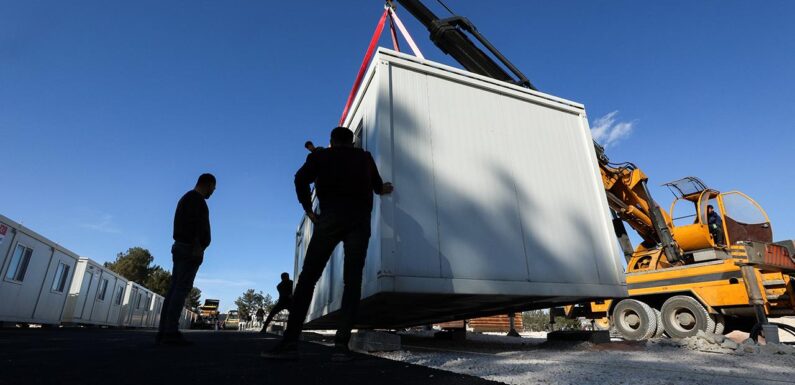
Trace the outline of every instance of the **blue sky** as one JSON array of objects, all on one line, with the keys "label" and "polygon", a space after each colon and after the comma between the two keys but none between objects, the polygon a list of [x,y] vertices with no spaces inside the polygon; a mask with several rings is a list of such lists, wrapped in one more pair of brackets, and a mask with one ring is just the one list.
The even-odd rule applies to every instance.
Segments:
[{"label": "blue sky", "polygon": [[[214,238],[196,283],[208,297],[220,298],[225,309],[248,287],[274,294],[280,272],[293,272],[294,232],[302,211],[295,200],[291,177],[304,159],[303,141],[310,139],[323,144],[337,120],[381,8],[381,1],[300,2],[232,1],[0,1],[0,205],[0,213],[23,223],[79,254],[100,261],[114,260],[115,254],[135,245],[150,249],[159,264],[170,269],[171,222],[176,201],[203,171],[216,174],[219,188],[209,202]],[[586,104],[592,126],[601,124],[611,159],[636,163],[649,174],[656,198],[666,207],[672,196],[659,184],[688,175],[700,176],[709,186],[722,190],[742,189],[768,210],[777,239],[795,238],[793,151],[795,144],[795,27],[793,2],[691,1],[644,2],[630,1],[499,1],[449,0],[447,5],[468,18],[543,91]],[[426,30],[401,9],[397,10],[427,58],[456,65],[429,41]],[[444,14],[436,2],[426,1],[440,15]],[[381,45],[392,45],[385,35]]]}]

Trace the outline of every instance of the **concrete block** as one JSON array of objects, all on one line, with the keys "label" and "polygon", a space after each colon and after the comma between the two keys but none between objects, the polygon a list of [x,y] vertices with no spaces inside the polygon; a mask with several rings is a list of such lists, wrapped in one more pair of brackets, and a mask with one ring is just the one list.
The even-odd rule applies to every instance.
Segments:
[{"label": "concrete block", "polygon": [[765,337],[766,344],[778,344],[780,343],[778,330],[778,326],[773,324],[762,324],[762,333]]},{"label": "concrete block", "polygon": [[737,349],[741,346],[740,345],[733,341],[729,339],[725,339],[721,344],[722,349],[723,348],[736,350]]},{"label": "concrete block", "polygon": [[401,339],[399,335],[390,333],[362,330],[354,334],[352,337],[349,345],[351,349],[368,352],[381,351],[395,351],[401,349]]},{"label": "concrete block", "polygon": [[434,333],[434,338],[437,339],[443,340],[462,341],[466,340],[466,329],[460,328],[450,328],[452,329],[447,329]]},{"label": "concrete block", "polygon": [[547,340],[552,341],[584,341],[598,344],[610,342],[610,336],[609,331],[555,331],[547,334]]}]

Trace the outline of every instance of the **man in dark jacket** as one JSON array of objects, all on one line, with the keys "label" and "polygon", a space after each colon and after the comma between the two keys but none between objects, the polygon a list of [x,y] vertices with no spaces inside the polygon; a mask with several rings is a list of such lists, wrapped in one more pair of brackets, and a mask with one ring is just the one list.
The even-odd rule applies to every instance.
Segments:
[{"label": "man in dark jacket", "polygon": [[[297,343],[316,285],[335,247],[342,241],[344,249],[344,286],[335,342],[335,352],[331,360],[341,361],[350,360],[348,346],[361,294],[362,275],[370,234],[371,213],[373,205],[373,192],[380,195],[391,193],[393,189],[391,183],[383,183],[371,154],[353,146],[353,133],[345,127],[338,127],[331,131],[331,148],[314,151],[308,155],[305,163],[295,175],[295,186],[298,199],[308,217],[314,224],[313,233],[304,259],[304,263],[293,296],[293,305],[290,309],[288,323],[282,340],[273,350],[261,353],[262,357],[280,359],[298,359]],[[310,186],[314,183],[320,210],[319,216],[313,211]]]},{"label": "man in dark jacket", "polygon": [[289,308],[292,304],[293,286],[293,282],[286,271],[281,274],[281,282],[277,285],[277,289],[279,296],[277,303],[274,306],[269,313],[262,327],[261,332],[265,333],[268,325],[272,321],[273,317],[281,311]]},{"label": "man in dark jacket", "polygon": [[211,236],[208,207],[205,201],[212,195],[216,186],[216,178],[211,174],[202,174],[199,178],[194,189],[189,191],[179,200],[176,210],[174,220],[172,255],[173,265],[171,283],[163,304],[158,332],[156,338],[156,343],[171,345],[186,345],[190,344],[178,330],[179,319],[187,296],[192,288],[197,271],[203,260],[204,252],[211,242]]},{"label": "man in dark jacket", "polygon": [[722,220],[719,214],[713,210],[715,208],[711,205],[707,205],[707,217],[709,230],[716,244],[720,246],[724,245],[724,240],[723,225]]}]

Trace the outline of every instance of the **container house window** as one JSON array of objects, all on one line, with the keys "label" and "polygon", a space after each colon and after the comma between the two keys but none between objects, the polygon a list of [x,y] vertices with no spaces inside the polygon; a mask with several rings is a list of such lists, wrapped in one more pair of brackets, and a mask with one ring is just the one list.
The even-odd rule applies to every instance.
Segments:
[{"label": "container house window", "polygon": [[18,244],[11,259],[6,275],[6,279],[19,282],[23,282],[32,254],[33,250],[23,245]]},{"label": "container house window", "polygon": [[103,301],[104,301],[106,296],[107,288],[109,281],[108,279],[102,279],[102,284],[101,282],[98,294],[98,300]]},{"label": "container house window", "polygon": [[118,287],[116,291],[115,302],[116,305],[121,305],[124,291],[124,288],[122,287]]},{"label": "container house window", "polygon": [[52,292],[58,292],[63,293],[64,291],[68,276],[69,276],[70,266],[60,261],[55,274],[51,288]]}]

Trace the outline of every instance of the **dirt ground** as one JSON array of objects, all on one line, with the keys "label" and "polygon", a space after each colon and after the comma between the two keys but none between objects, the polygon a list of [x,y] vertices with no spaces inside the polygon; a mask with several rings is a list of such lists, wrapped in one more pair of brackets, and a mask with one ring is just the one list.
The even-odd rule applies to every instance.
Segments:
[{"label": "dirt ground", "polygon": [[[380,357],[483,378],[508,384],[625,384],[629,385],[652,384],[713,384],[717,385],[764,384],[795,384],[795,354],[787,354],[763,349],[752,353],[725,354],[693,350],[667,339],[639,342],[615,341],[609,344],[547,342],[544,333],[527,334],[521,339],[496,335],[469,334],[466,341],[441,341],[430,338],[426,333],[403,335],[403,351],[372,353]],[[795,339],[782,333],[781,338],[787,342]],[[783,321],[795,325],[795,319],[790,318]],[[739,340],[744,336],[735,335]]]}]

